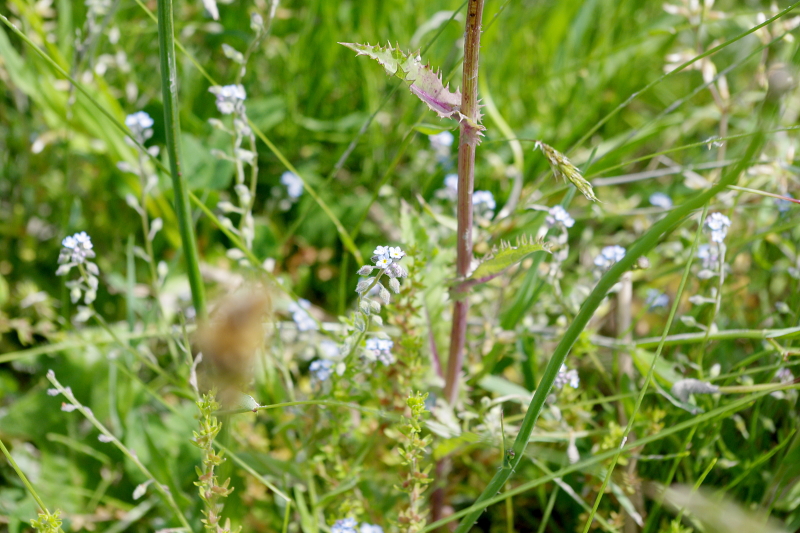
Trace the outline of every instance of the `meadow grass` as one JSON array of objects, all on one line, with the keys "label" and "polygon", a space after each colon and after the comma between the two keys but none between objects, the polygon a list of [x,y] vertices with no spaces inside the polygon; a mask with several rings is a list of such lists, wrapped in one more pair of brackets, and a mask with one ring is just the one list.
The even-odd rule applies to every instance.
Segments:
[{"label": "meadow grass", "polygon": [[[776,7],[764,2],[636,2],[326,1],[219,4],[219,21],[198,2],[7,2],[0,9],[0,75],[7,90],[0,109],[0,228],[0,452],[0,523],[10,531],[332,531],[645,531],[794,531],[800,529],[797,349],[800,268],[797,193],[797,3]],[[408,90],[428,65],[466,98],[449,118],[440,119]],[[394,55],[410,79],[387,76],[383,67],[340,44],[386,45],[422,56]],[[482,15],[481,33],[468,29]]]}]

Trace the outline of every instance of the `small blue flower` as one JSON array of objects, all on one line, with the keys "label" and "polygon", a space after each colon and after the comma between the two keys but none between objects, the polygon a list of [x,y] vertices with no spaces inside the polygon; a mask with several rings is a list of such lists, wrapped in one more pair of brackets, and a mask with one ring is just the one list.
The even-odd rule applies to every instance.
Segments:
[{"label": "small blue flower", "polygon": [[389,258],[389,247],[385,246],[377,246],[373,253],[373,254],[379,258]]},{"label": "small blue flower", "polygon": [[452,133],[448,131],[443,131],[439,133],[434,135],[429,135],[428,137],[431,143],[432,148],[436,151],[438,151],[442,149],[451,147],[454,141],[454,137]]},{"label": "small blue flower", "polygon": [[561,205],[558,205],[551,208],[548,212],[548,214],[545,220],[548,225],[552,227],[558,225],[568,228],[573,227],[575,221]]},{"label": "small blue flower", "polygon": [[135,113],[127,115],[125,119],[125,124],[131,131],[138,140],[142,140],[143,136],[147,136],[143,133],[153,127],[154,121],[149,115],[149,114],[143,111],[139,111]]},{"label": "small blue flower", "polygon": [[377,360],[387,366],[395,362],[394,356],[390,353],[393,347],[393,341],[388,339],[369,338],[366,342],[366,348],[374,353]]},{"label": "small blue flower", "polygon": [[298,331],[303,331],[318,330],[318,325],[316,322],[307,311],[311,306],[310,301],[303,299],[299,299],[297,303],[292,302],[288,307],[288,311],[292,314],[293,321],[295,322]]},{"label": "small blue flower", "polygon": [[730,218],[720,213],[716,212],[709,215],[706,219],[704,225],[705,229],[710,230],[711,234],[711,241],[719,244],[723,243],[731,223]]},{"label": "small blue flower", "polygon": [[670,197],[664,193],[656,192],[651,195],[649,199],[651,205],[665,209],[670,209],[674,205]]},{"label": "small blue flower", "polygon": [[314,379],[320,382],[325,381],[330,377],[333,367],[333,361],[322,359],[317,359],[310,364],[309,369]]},{"label": "small blue flower", "polygon": [[331,528],[331,533],[357,533],[356,530],[357,523],[355,519],[351,518],[344,518],[346,519],[337,520]]},{"label": "small blue flower", "polygon": [[624,258],[626,252],[625,248],[618,245],[608,246],[603,248],[600,254],[594,259],[594,264],[601,269],[606,270],[614,264]]},{"label": "small blue flower", "polygon": [[669,296],[666,294],[661,292],[656,289],[650,288],[647,293],[645,304],[648,308],[650,310],[657,308],[666,308],[669,304]]},{"label": "small blue flower", "polygon": [[496,203],[491,192],[479,190],[473,193],[473,206],[476,207],[485,206],[485,209],[492,211],[496,208]]},{"label": "small blue flower", "polygon": [[717,270],[719,263],[719,253],[718,249],[707,244],[701,244],[697,250],[697,257],[701,260],[703,268],[709,270]]},{"label": "small blue flower", "polygon": [[227,85],[225,86],[213,86],[209,88],[209,92],[216,95],[216,104],[220,113],[225,114],[232,114],[237,108],[246,98],[246,94],[243,85]]},{"label": "small blue flower", "polygon": [[280,178],[281,183],[287,188],[287,193],[290,198],[295,199],[299,198],[303,194],[304,188],[303,182],[297,175],[289,171],[285,171]]},{"label": "small blue flower", "polygon": [[562,364],[554,384],[555,388],[562,389],[566,384],[575,389],[579,388],[580,382],[579,375],[575,369],[569,369],[566,365]]},{"label": "small blue flower", "polygon": [[362,523],[359,529],[359,533],[383,533],[383,529],[379,526],[366,523]]},{"label": "small blue flower", "polygon": [[456,194],[458,187],[458,174],[447,174],[444,179],[444,184],[446,188]]}]

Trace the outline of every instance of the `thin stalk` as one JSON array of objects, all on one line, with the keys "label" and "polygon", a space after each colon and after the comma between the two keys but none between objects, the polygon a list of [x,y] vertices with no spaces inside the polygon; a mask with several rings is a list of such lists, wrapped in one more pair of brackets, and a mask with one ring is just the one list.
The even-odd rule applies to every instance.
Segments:
[{"label": "thin stalk", "polygon": [[[470,119],[461,122],[459,140],[457,202],[457,243],[456,276],[460,279],[467,278],[473,257],[472,244],[474,171],[477,142],[473,124],[477,123],[478,111],[478,82],[480,39],[484,0],[469,0],[466,19],[463,67],[461,112]],[[469,287],[463,285],[456,288],[453,293],[456,297],[454,304],[448,361],[445,378],[444,397],[449,405],[454,406],[458,397],[459,380],[464,359],[469,305],[468,299]],[[441,519],[444,505],[446,480],[450,466],[450,458],[442,458],[436,463],[436,489],[431,493],[432,515],[433,522]]]},{"label": "thin stalk", "polygon": [[601,278],[558,344],[545,370],[541,381],[535,392],[521,425],[513,446],[514,458],[497,472],[456,529],[456,533],[466,533],[483,511],[505,484],[524,455],[529,439],[560,368],[578,337],[584,329],[609,291],[622,275],[633,267],[638,258],[650,251],[663,236],[674,229],[683,219],[696,209],[706,204],[709,200],[736,180],[762,144],[763,135],[759,132],[752,139],[743,157],[732,171],[725,175],[717,184],[678,207],[650,228],[628,252],[622,260],[618,262]]},{"label": "thin stalk", "polygon": [[[456,274],[458,278],[465,278],[468,274],[472,259],[472,238],[474,174],[476,143],[468,141],[475,135],[469,131],[470,126],[467,121],[461,121],[458,161],[458,196],[457,217],[458,221]],[[461,112],[473,122],[477,122],[478,103],[478,79],[481,24],[484,0],[470,0],[468,7],[465,35]],[[454,305],[448,364],[444,394],[445,400],[453,406],[458,396],[458,383],[463,363],[469,305],[467,297],[468,288],[463,288],[463,292],[457,291],[458,297]]]},{"label": "thin stalk", "polygon": [[158,29],[163,103],[165,120],[166,147],[170,163],[170,168],[173,184],[175,207],[178,221],[189,282],[191,288],[193,304],[198,318],[204,318],[206,314],[205,292],[199,266],[199,258],[191,215],[188,187],[181,170],[182,160],[180,141],[180,129],[177,87],[177,72],[175,55],[173,9],[172,0],[158,0]]}]

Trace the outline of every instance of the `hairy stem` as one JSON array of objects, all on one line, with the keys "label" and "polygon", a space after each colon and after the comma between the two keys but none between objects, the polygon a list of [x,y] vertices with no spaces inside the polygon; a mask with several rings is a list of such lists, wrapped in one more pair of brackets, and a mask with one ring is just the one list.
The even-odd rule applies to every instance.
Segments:
[{"label": "hairy stem", "polygon": [[[456,274],[460,279],[467,276],[472,259],[472,197],[474,185],[474,170],[476,143],[468,141],[474,136],[467,129],[471,127],[467,120],[461,122],[458,162],[458,198],[457,215],[458,221]],[[465,36],[465,50],[463,72],[461,113],[476,123],[478,114],[478,72],[481,23],[484,0],[470,0],[468,8]],[[467,320],[469,306],[466,296],[458,291],[460,297],[454,304],[451,338],[445,389],[445,398],[449,404],[453,405],[458,397],[458,381],[463,362]]]}]

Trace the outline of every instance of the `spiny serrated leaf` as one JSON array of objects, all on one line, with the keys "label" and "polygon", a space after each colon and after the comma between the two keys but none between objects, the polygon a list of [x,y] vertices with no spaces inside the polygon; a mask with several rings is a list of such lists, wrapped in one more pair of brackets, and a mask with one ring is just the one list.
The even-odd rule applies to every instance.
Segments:
[{"label": "spiny serrated leaf", "polygon": [[542,150],[547,159],[556,178],[572,182],[581,193],[589,200],[595,202],[599,202],[593,191],[591,184],[585,180],[578,169],[571,163],[567,157],[550,146],[540,141],[536,141],[535,146]]},{"label": "spiny serrated leaf", "polygon": [[506,243],[501,245],[501,249],[492,254],[492,256],[481,263],[472,274],[469,279],[480,282],[495,277],[504,270],[517,263],[533,252],[542,251],[550,252],[547,246],[544,242],[536,242],[530,243],[522,241],[516,246],[511,246]]},{"label": "spiny serrated leaf", "polygon": [[440,72],[434,70],[428,65],[422,63],[421,56],[416,52],[406,54],[398,48],[394,48],[390,45],[384,47],[354,43],[339,43],[354,51],[359,55],[365,55],[379,62],[385,69],[387,74],[397,76],[409,84],[410,90],[441,118],[454,118],[461,122],[465,121],[472,132],[476,143],[481,130],[485,129],[480,123],[480,113],[475,121],[461,113],[462,96],[459,90],[451,92],[448,86],[443,84]]}]

